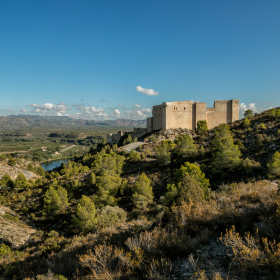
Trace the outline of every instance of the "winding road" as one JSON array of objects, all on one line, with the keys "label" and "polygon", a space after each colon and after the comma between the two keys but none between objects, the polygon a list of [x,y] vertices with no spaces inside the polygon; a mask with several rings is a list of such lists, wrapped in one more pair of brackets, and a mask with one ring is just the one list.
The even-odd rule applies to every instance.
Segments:
[{"label": "winding road", "polygon": [[123,146],[123,150],[129,152],[132,150],[135,150],[136,149],[141,145],[145,144],[145,142],[138,142],[134,143],[131,143],[127,145]]}]

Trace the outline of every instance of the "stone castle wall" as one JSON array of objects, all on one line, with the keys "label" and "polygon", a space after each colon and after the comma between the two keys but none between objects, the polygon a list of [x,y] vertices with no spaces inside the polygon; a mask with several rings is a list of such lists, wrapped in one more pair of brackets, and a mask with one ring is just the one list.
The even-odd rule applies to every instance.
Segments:
[{"label": "stone castle wall", "polygon": [[[228,124],[239,119],[239,100],[235,99],[231,100],[224,100],[214,101],[214,108],[207,108],[207,104],[202,102],[183,101],[175,102],[166,102],[156,106],[153,106],[152,117],[147,118],[147,128],[134,128],[134,132],[128,132],[133,138],[135,137],[139,138],[144,135],[154,130],[177,128],[184,128],[192,130],[196,128],[198,120],[206,120],[209,129],[212,129],[222,123]],[[118,142],[121,136],[125,133],[120,131],[116,134],[107,134],[107,141],[114,143]]]},{"label": "stone castle wall", "polygon": [[207,103],[197,102],[195,103],[191,101],[167,102],[161,104],[153,107],[153,116],[151,120],[151,118],[147,119],[147,130],[154,130],[176,128],[180,128],[195,129],[198,121],[201,120],[207,120],[208,128],[210,129],[215,127],[222,123],[229,123],[239,119],[239,100],[226,100],[224,101],[214,101],[214,108],[207,108]]}]

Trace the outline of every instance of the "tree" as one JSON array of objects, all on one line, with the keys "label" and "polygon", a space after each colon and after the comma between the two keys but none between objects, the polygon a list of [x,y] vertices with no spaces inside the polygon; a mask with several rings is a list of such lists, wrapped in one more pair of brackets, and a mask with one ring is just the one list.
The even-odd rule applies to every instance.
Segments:
[{"label": "tree", "polygon": [[157,152],[156,157],[158,161],[159,165],[163,166],[166,165],[170,164],[171,159],[171,155],[170,151],[172,148],[171,141],[167,140],[165,140],[161,142],[159,147],[157,148]]},{"label": "tree", "polygon": [[237,166],[241,161],[240,157],[241,157],[242,154],[239,149],[238,145],[234,145],[233,139],[231,135],[227,137],[223,137],[217,144],[216,152],[212,153],[212,166],[216,171],[219,170],[226,168],[233,168]]},{"label": "tree", "polygon": [[249,127],[250,125],[251,124],[249,119],[247,118],[246,117],[243,121],[243,126],[245,127]]},{"label": "tree", "polygon": [[141,161],[141,157],[139,153],[133,150],[131,150],[128,156],[130,160],[134,162]]},{"label": "tree", "polygon": [[107,141],[104,137],[102,140],[102,144],[104,147],[107,143]]},{"label": "tree", "polygon": [[280,109],[277,109],[275,113],[275,117],[278,118],[280,118]]},{"label": "tree", "polygon": [[142,173],[136,180],[134,185],[132,189],[132,201],[137,208],[141,209],[145,209],[149,203],[151,203],[153,200],[153,192],[151,184],[149,178],[144,174],[146,173]]},{"label": "tree", "polygon": [[45,169],[44,171],[43,166],[42,168],[41,166],[37,168],[37,172],[40,176],[44,177],[45,175]]},{"label": "tree", "polygon": [[176,141],[177,147],[176,153],[184,158],[194,155],[197,153],[197,149],[194,143],[193,144],[193,140],[190,136],[183,134],[179,136]]},{"label": "tree", "polygon": [[95,226],[97,221],[96,216],[96,211],[94,202],[88,197],[84,195],[83,195],[79,202],[78,203],[76,208],[76,212],[73,216],[72,222],[75,227],[80,230],[92,230]]},{"label": "tree", "polygon": [[86,180],[87,185],[91,186],[95,185],[96,181],[96,177],[94,173],[92,172],[87,179],[87,182]]},{"label": "tree", "polygon": [[0,161],[2,161],[6,160],[6,156],[2,154],[1,156],[0,154]]},{"label": "tree", "polygon": [[32,171],[34,171],[34,168],[32,164],[30,162],[27,167],[27,170]]},{"label": "tree", "polygon": [[12,158],[11,157],[8,161],[8,164],[12,166],[15,166],[16,165],[16,161]]},{"label": "tree", "polygon": [[226,124],[221,124],[216,128],[215,133],[215,138],[213,142],[212,143],[212,148],[216,148],[218,144],[221,139],[227,137],[231,137],[230,127]]},{"label": "tree", "polygon": [[196,131],[199,132],[203,132],[201,133],[208,131],[207,122],[205,120],[201,120],[197,122],[197,126]]},{"label": "tree", "polygon": [[[201,172],[199,165],[186,162],[179,170],[175,172],[174,177],[174,181],[167,185],[167,191],[165,194],[165,204],[169,205],[176,201],[177,203],[183,200],[188,202],[187,196],[189,195],[193,202],[202,200],[199,197],[207,198],[209,195],[209,179],[205,178],[205,174]],[[194,197],[191,198],[191,194],[198,197],[194,198]],[[199,190],[196,189],[199,188]]]},{"label": "tree", "polygon": [[96,193],[95,200],[96,204],[98,204],[98,206],[102,206],[107,205],[115,206],[117,202],[115,197],[121,184],[121,179],[120,177],[116,175],[117,176],[97,176],[96,179],[96,185],[98,189]]},{"label": "tree", "polygon": [[21,188],[26,188],[28,185],[27,180],[24,174],[22,173],[20,173],[15,180],[15,186],[18,188],[23,189]]},{"label": "tree", "polygon": [[272,157],[270,161],[269,161],[267,165],[268,171],[268,176],[271,177],[279,177],[280,175],[280,154],[277,150]]},{"label": "tree", "polygon": [[98,225],[101,226],[106,226],[111,225],[120,221],[121,222],[125,222],[127,217],[127,213],[121,208],[117,206],[113,207],[108,205],[101,210],[97,210],[97,215]]},{"label": "tree", "polygon": [[252,110],[251,109],[247,109],[244,113],[244,117],[249,119],[253,117],[254,114]]},{"label": "tree", "polygon": [[65,189],[61,186],[57,186],[57,191],[54,186],[50,186],[49,190],[45,193],[44,202],[44,213],[50,216],[52,216],[64,210],[68,207],[69,203],[68,204],[67,190]]},{"label": "tree", "polygon": [[13,185],[13,182],[11,178],[8,174],[4,174],[6,175],[3,175],[0,181],[0,185],[3,186],[9,187]]}]

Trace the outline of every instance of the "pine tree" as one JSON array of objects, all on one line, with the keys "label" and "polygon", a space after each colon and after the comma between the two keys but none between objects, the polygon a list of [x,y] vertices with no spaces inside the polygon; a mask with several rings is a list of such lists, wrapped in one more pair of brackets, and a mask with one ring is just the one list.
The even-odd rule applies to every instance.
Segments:
[{"label": "pine tree", "polygon": [[179,136],[176,141],[177,147],[176,153],[181,156],[185,158],[196,154],[197,153],[197,149],[194,143],[193,144],[193,140],[190,136],[183,134]]},{"label": "pine tree", "polygon": [[247,118],[252,118],[254,113],[253,112],[252,110],[248,109],[247,109],[244,114],[244,117]]},{"label": "pine tree", "polygon": [[50,216],[52,216],[56,214],[61,211],[65,210],[68,207],[69,203],[68,204],[67,190],[62,187],[63,186],[58,186],[56,191],[55,186],[50,186],[49,190],[45,193],[44,202],[44,213]]},{"label": "pine tree", "polygon": [[121,184],[121,179],[120,177],[116,175],[117,176],[97,176],[96,179],[96,185],[98,189],[95,198],[95,202],[98,206],[102,206],[107,205],[115,206],[117,202],[115,197]]},{"label": "pine tree", "polygon": [[132,189],[132,201],[137,208],[141,209],[145,209],[149,203],[151,203],[153,200],[153,192],[151,184],[149,178],[144,174],[146,173],[142,173],[137,179]]},{"label": "pine tree", "polygon": [[271,177],[280,177],[280,153],[277,151],[276,151],[267,165],[268,171],[268,176]]},{"label": "pine tree", "polygon": [[205,120],[201,120],[197,122],[197,126],[196,130],[197,132],[201,132],[203,133],[208,131],[208,129],[207,122]]},{"label": "pine tree", "polygon": [[245,127],[249,127],[250,125],[251,124],[249,119],[247,118],[246,117],[243,121],[243,126]]},{"label": "pine tree", "polygon": [[94,228],[96,224],[97,221],[96,216],[96,211],[94,202],[88,197],[84,195],[83,195],[79,202],[78,202],[75,215],[73,217],[72,222],[75,227],[76,228],[80,230],[90,230]]},{"label": "pine tree", "polygon": [[238,145],[234,145],[233,139],[232,136],[227,136],[229,137],[225,137],[221,138],[217,145],[216,151],[212,154],[212,167],[217,171],[226,168],[233,168],[237,166],[241,162],[240,158],[242,154],[239,149]]},{"label": "pine tree", "polygon": [[170,151],[172,148],[171,141],[167,140],[163,140],[160,145],[157,149],[157,152],[156,157],[158,161],[159,165],[163,166],[166,165],[170,164],[171,159],[171,155]]},{"label": "pine tree", "polygon": [[22,173],[20,173],[15,180],[15,186],[20,189],[25,188],[28,186],[27,180],[24,174]]}]

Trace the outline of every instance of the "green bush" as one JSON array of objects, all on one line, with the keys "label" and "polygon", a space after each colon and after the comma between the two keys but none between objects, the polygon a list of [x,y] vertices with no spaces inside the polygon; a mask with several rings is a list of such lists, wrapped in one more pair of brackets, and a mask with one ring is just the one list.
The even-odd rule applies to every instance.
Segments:
[{"label": "green bush", "polygon": [[197,149],[194,143],[192,138],[190,136],[183,134],[177,138],[175,142],[177,146],[176,153],[184,158],[195,155],[197,153]]},{"label": "green bush", "polygon": [[26,188],[28,185],[27,180],[24,174],[22,173],[20,173],[15,180],[15,187],[19,188],[20,189]]},{"label": "green bush", "polygon": [[[188,162],[186,162],[180,169],[175,172],[174,177],[174,181],[167,185],[167,191],[165,195],[165,204],[170,205],[175,201],[180,202],[183,194],[185,195],[183,200],[187,201],[193,194],[196,198],[192,197],[192,201],[200,201],[201,195],[205,198],[209,196],[209,185],[210,187],[209,179],[205,178],[205,174],[201,171],[199,166],[197,164],[193,164]],[[201,190],[196,190],[197,187]],[[189,197],[187,200],[187,195]],[[182,188],[183,185],[183,190]]]},{"label": "green bush", "polygon": [[171,159],[171,155],[170,150],[174,147],[174,143],[169,140],[166,140],[162,141],[157,149],[157,152],[156,157],[158,161],[159,165],[163,166],[166,165],[170,164]]},{"label": "green bush", "polygon": [[247,109],[244,114],[244,117],[250,119],[248,118],[252,118],[254,114],[252,110],[248,109]]},{"label": "green bush", "polygon": [[268,176],[271,177],[279,177],[280,175],[280,154],[277,150],[272,157],[270,161],[269,161],[267,165],[268,171]]},{"label": "green bush", "polygon": [[57,186],[57,190],[54,186],[50,186],[49,190],[45,193],[44,202],[44,213],[48,215],[48,216],[52,216],[64,210],[68,207],[69,203],[68,202],[67,190],[65,189],[61,186]]},{"label": "green bush", "polygon": [[140,209],[145,209],[149,203],[151,203],[153,200],[153,192],[151,184],[149,179],[143,172],[136,180],[134,185],[132,189],[132,201],[135,206]]},{"label": "green bush", "polygon": [[266,129],[266,127],[264,123],[261,123],[259,126],[260,129]]},{"label": "green bush", "polygon": [[1,156],[0,154],[0,161],[2,161],[6,160],[6,156],[2,154]]},{"label": "green bush", "polygon": [[237,166],[238,166],[241,161],[240,157],[241,157],[242,153],[240,151],[238,146],[234,144],[232,137],[231,136],[229,137],[225,137],[220,140],[217,144],[217,146],[216,150],[212,155],[212,167],[217,171],[221,170],[225,168],[233,168]]},{"label": "green bush", "polygon": [[2,217],[8,220],[15,221],[13,222],[18,222],[19,220],[19,218],[12,215],[8,213],[7,213],[2,216]]},{"label": "green bush", "polygon": [[129,160],[134,162],[141,161],[141,157],[139,153],[133,150],[131,150],[128,156]]},{"label": "green bush", "polygon": [[208,129],[207,122],[205,120],[201,120],[197,122],[197,126],[196,131],[198,132],[203,132],[201,133],[206,132],[208,131]]},{"label": "green bush", "polygon": [[117,206],[113,207],[108,205],[101,210],[97,210],[97,222],[99,226],[106,226],[119,222],[125,222],[127,218],[127,214],[126,211],[121,208]]},{"label": "green bush", "polygon": [[149,142],[156,142],[160,140],[158,138],[154,136],[150,136],[149,138]]},{"label": "green bush", "polygon": [[16,165],[16,161],[12,158],[11,157],[8,161],[8,164],[12,166],[15,166]]},{"label": "green bush", "polygon": [[97,222],[96,215],[96,211],[94,202],[88,197],[83,195],[76,208],[76,212],[72,220],[74,227],[80,230],[91,230],[95,227]]},{"label": "green bush", "polygon": [[251,124],[249,119],[247,118],[246,117],[243,121],[243,126],[245,127],[249,127],[250,125]]}]

